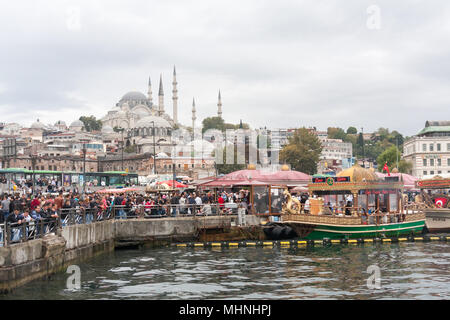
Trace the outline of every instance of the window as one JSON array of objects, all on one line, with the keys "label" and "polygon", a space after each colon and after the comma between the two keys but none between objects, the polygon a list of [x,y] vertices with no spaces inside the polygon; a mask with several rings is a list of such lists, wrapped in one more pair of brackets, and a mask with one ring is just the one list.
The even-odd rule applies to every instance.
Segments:
[{"label": "window", "polygon": [[433,175],[434,173],[434,171],[430,171],[430,175]]},{"label": "window", "polygon": [[427,171],[423,171],[423,175],[427,175]]},{"label": "window", "polygon": [[447,161],[447,166],[449,166],[450,168],[450,158],[448,158]]},{"label": "window", "polygon": [[439,174],[441,174],[441,171],[436,172]]},{"label": "window", "polygon": [[450,143],[447,143],[447,151],[450,151]]},{"label": "window", "polygon": [[439,142],[437,145],[437,151],[441,151],[441,145]]},{"label": "window", "polygon": [[429,151],[434,151],[434,144],[430,144],[429,149]]},{"label": "window", "polygon": [[427,166],[427,159],[423,159],[423,166]]},{"label": "window", "polygon": [[430,166],[434,166],[434,159],[430,159]]},{"label": "window", "polygon": [[427,144],[423,144],[422,147],[422,149],[424,152],[427,151],[426,148],[427,150],[426,145]]},{"label": "window", "polygon": [[437,166],[441,166],[441,159],[437,159]]}]

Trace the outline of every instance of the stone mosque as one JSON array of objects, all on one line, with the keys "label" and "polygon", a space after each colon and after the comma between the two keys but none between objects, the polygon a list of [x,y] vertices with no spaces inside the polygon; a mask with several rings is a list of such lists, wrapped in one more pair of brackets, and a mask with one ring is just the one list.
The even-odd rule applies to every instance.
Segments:
[{"label": "stone mosque", "polygon": [[[123,129],[123,136],[127,146],[136,145],[137,149],[137,153],[144,153],[148,152],[153,153],[155,143],[158,147],[156,151],[158,153],[162,152],[166,154],[170,154],[174,143],[172,140],[172,130],[182,127],[178,121],[178,102],[176,72],[175,66],[173,70],[172,93],[172,118],[166,111],[164,101],[164,92],[162,82],[162,75],[160,76],[157,105],[153,101],[151,80],[149,77],[147,95],[137,91],[132,91],[125,94],[119,101],[113,109],[108,112],[106,116],[101,119],[102,123],[102,135],[116,135],[114,128],[119,129]],[[222,117],[222,105],[220,92],[219,90],[217,116]],[[196,115],[195,106],[193,102],[192,117],[192,126],[195,126]]]}]

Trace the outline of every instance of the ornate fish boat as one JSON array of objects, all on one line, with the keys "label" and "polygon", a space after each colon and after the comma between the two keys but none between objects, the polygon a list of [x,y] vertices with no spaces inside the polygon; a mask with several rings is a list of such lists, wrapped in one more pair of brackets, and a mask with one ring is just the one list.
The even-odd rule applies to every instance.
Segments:
[{"label": "ornate fish boat", "polygon": [[426,218],[426,227],[429,232],[434,233],[450,232],[450,198],[449,194],[450,190],[450,179],[445,179],[439,176],[436,176],[432,179],[420,180],[416,181],[416,187],[420,189],[421,193],[416,202],[423,203],[425,208],[424,210]]},{"label": "ornate fish boat", "polygon": [[[420,206],[408,205],[403,194],[403,182],[398,180],[398,177],[387,177],[380,181],[373,171],[356,165],[351,168],[343,171],[336,177],[314,178],[308,186],[310,207],[306,210],[290,203],[286,203],[278,226],[271,225],[272,230],[266,230],[266,236],[273,239],[288,234],[304,239],[340,239],[386,237],[395,237],[420,233],[424,230],[425,222],[425,214]],[[280,228],[289,230],[280,232]]]}]

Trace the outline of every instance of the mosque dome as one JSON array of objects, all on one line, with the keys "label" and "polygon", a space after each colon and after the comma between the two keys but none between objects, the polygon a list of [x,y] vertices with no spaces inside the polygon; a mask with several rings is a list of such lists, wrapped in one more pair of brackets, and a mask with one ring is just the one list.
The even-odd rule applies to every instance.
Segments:
[{"label": "mosque dome", "polygon": [[154,121],[154,126],[160,128],[170,128],[171,126],[169,122],[161,117],[153,116],[146,116],[138,121],[135,126],[137,128],[148,128],[153,127],[153,123]]},{"label": "mosque dome", "polygon": [[136,91],[130,91],[123,96],[120,101],[125,101],[142,100],[147,100],[147,98],[143,93]]},{"label": "mosque dome", "polygon": [[84,125],[82,121],[78,120],[77,120],[73,122],[72,122],[69,128],[76,131],[82,131],[82,130],[84,127]]},{"label": "mosque dome", "polygon": [[142,118],[143,117],[149,116],[150,114],[147,110],[143,108],[139,105],[135,107],[132,112],[133,114],[137,115],[137,116]]},{"label": "mosque dome", "polygon": [[290,171],[290,169],[288,165],[285,164],[281,166],[281,171]]},{"label": "mosque dome", "polygon": [[37,119],[37,121],[32,124],[31,127],[31,128],[36,129],[44,129],[45,125]]},{"label": "mosque dome", "polygon": [[378,180],[378,178],[376,174],[370,170],[368,169],[363,168],[358,164],[356,164],[350,168],[346,169],[342,171],[337,174],[338,177],[343,177],[347,176],[350,177],[350,181],[353,182],[374,181]]},{"label": "mosque dome", "polygon": [[399,169],[397,168],[393,168],[392,171],[392,173],[399,173]]}]

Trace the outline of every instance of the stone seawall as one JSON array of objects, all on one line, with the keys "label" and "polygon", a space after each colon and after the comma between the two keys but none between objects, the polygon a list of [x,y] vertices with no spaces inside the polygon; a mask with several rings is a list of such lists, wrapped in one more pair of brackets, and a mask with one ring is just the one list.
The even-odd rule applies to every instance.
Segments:
[{"label": "stone seawall", "polygon": [[[115,247],[126,246],[130,244],[143,244],[190,240],[198,239],[200,232],[206,230],[229,230],[235,218],[224,216],[211,216],[209,217],[190,217],[149,219],[110,220],[88,224],[80,224],[63,227],[58,234],[50,234],[40,239],[14,244],[7,247],[0,247],[0,292],[4,293],[33,280],[46,277],[57,272],[64,271],[71,264],[83,261],[101,253],[112,251]],[[255,217],[248,217],[247,224],[254,225],[259,224],[259,220]]]}]

